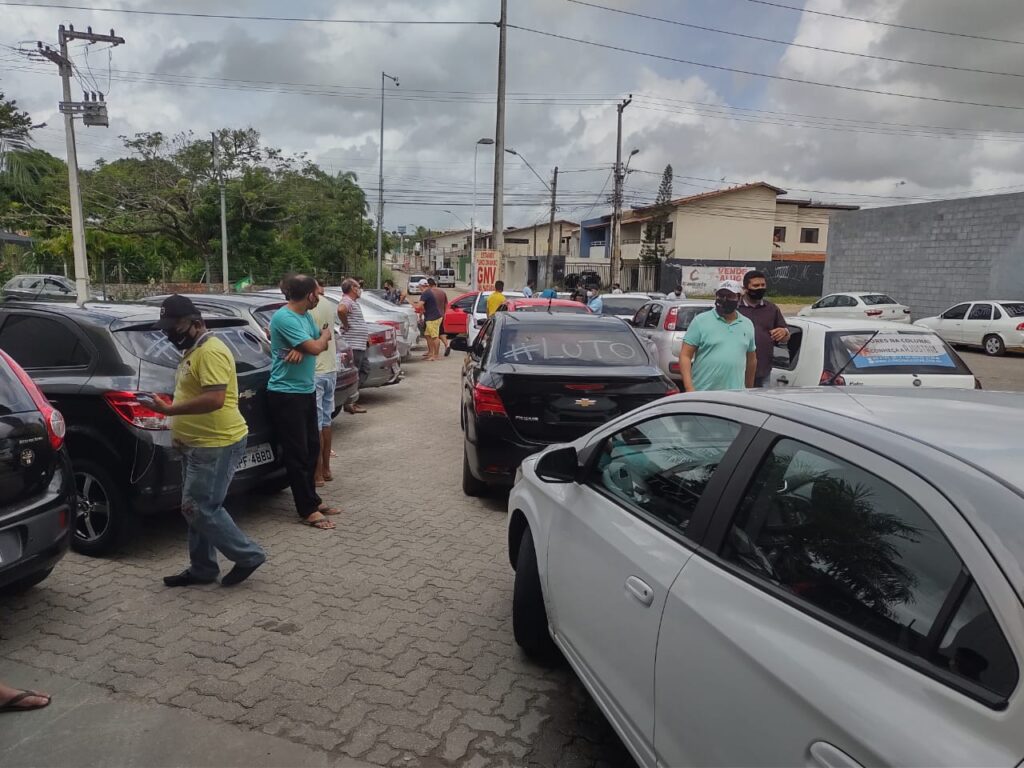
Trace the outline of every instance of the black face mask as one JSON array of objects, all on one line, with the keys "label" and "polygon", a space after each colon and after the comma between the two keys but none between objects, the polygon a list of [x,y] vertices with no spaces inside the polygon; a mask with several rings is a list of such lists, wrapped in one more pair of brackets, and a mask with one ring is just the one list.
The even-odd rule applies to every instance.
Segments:
[{"label": "black face mask", "polygon": [[746,293],[750,300],[757,302],[761,301],[764,297],[766,293],[766,288],[761,288],[759,289],[748,289]]},{"label": "black face mask", "polygon": [[719,314],[724,317],[736,312],[740,301],[733,299],[717,298],[715,304],[716,308]]},{"label": "black face mask", "polygon": [[188,351],[196,344],[198,337],[190,335],[192,327],[191,325],[186,329],[180,332],[176,329],[169,329],[164,331],[165,335],[169,342],[179,350],[183,352]]}]

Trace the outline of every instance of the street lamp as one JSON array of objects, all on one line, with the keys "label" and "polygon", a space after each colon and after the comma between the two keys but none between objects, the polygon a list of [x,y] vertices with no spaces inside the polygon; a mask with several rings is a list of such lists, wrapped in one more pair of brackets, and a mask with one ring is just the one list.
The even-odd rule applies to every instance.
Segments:
[{"label": "street lamp", "polygon": [[386,79],[390,79],[397,88],[399,84],[398,78],[381,71],[381,105],[379,161],[379,179],[377,225],[377,277],[376,286],[379,290],[382,286],[382,252],[383,248],[382,231],[384,204],[383,164],[384,142],[384,100]]},{"label": "street lamp", "polygon": [[474,154],[473,191],[473,202],[470,222],[471,238],[470,266],[471,274],[470,286],[473,291],[478,289],[475,259],[475,232],[477,176],[477,164],[478,150],[480,145],[492,145],[495,143],[494,139],[488,138],[481,138],[475,143]]},{"label": "street lamp", "polygon": [[[526,158],[512,148],[506,148],[504,151],[520,158],[526,166],[527,166],[550,193],[551,191],[551,187],[540,175],[526,159]],[[634,154],[639,151],[637,149]]]}]

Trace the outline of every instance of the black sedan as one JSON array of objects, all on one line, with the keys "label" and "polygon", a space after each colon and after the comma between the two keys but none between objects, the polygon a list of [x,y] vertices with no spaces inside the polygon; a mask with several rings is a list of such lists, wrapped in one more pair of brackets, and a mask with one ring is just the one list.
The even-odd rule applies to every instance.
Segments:
[{"label": "black sedan", "polygon": [[498,313],[487,322],[467,354],[463,378],[461,420],[464,433],[463,491],[470,496],[482,495],[490,486],[511,487],[517,468],[523,459],[551,444],[572,441],[609,420],[656,399],[679,392],[673,383],[667,379],[630,327],[616,318],[586,315],[535,313]]}]

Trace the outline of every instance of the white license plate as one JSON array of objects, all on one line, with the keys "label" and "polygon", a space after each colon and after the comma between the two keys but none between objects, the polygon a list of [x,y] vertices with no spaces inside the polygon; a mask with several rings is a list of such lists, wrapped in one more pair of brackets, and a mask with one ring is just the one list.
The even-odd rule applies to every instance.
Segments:
[{"label": "white license plate", "polygon": [[274,459],[274,453],[271,445],[264,443],[248,448],[239,462],[236,471],[243,471],[247,469],[266,464],[273,463]]}]

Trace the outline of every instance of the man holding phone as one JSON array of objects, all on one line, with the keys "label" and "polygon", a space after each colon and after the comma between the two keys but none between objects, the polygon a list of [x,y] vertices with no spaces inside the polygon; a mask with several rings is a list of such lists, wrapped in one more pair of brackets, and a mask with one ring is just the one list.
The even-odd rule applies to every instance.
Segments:
[{"label": "man holding phone", "polygon": [[236,564],[221,582],[222,586],[232,586],[246,579],[266,560],[265,552],[239,529],[223,505],[230,484],[246,446],[248,427],[238,408],[238,386],[234,359],[228,347],[219,339],[209,333],[196,307],[187,297],[172,295],[163,302],[157,327],[183,355],[177,370],[173,403],[157,395],[148,398],[147,403],[152,410],[171,417],[172,439],[183,457],[182,513],[188,523],[189,567],[179,574],[163,578],[166,586],[174,587],[213,583],[218,576],[217,550]]},{"label": "man holding phone", "polygon": [[319,304],[320,297],[316,280],[306,275],[295,275],[283,286],[288,303],[275,312],[270,323],[272,353],[271,374],[267,389],[268,407],[282,451],[297,512],[303,523],[322,530],[334,529],[335,525],[327,516],[339,514],[338,510],[326,506],[316,491],[315,477],[321,446],[315,389],[316,357],[327,350],[332,338],[330,322],[318,328],[310,311]]}]

